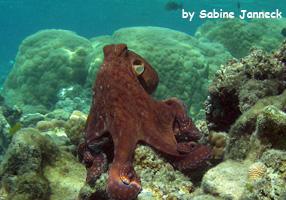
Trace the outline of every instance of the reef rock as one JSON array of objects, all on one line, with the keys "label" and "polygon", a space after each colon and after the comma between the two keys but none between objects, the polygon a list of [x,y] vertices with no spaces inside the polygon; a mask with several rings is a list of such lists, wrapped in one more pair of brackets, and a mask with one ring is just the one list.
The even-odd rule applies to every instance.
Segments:
[{"label": "reef rock", "polygon": [[213,154],[215,159],[222,159],[224,156],[225,151],[229,138],[227,134],[228,133],[223,132],[219,132],[211,131],[211,132],[208,138],[209,143],[213,146]]},{"label": "reef rock", "polygon": [[269,52],[276,49],[284,39],[280,31],[286,26],[286,19],[278,20],[268,20],[262,19],[248,20],[250,21],[235,19],[231,19],[229,20],[225,20],[211,21],[207,22],[200,26],[194,36],[200,40],[207,40],[220,43],[224,45],[234,57],[239,58],[243,57],[249,54],[251,49],[256,48],[262,49]]},{"label": "reef rock", "polygon": [[249,110],[258,100],[268,96],[278,95],[281,94],[286,87],[286,68],[282,61],[282,57],[276,56],[285,50],[283,45],[282,47],[276,54],[268,54],[259,50],[254,51],[248,56],[238,61],[234,60],[223,66],[217,72],[213,81],[209,87],[210,94],[206,103],[206,118],[210,129],[227,131],[230,127],[238,118],[242,114]]},{"label": "reef rock", "polygon": [[[272,54],[267,54],[261,51],[254,51],[248,56],[238,61],[236,60],[230,62],[219,70],[209,88],[210,96],[207,101],[206,107],[207,113],[207,121],[209,129],[209,140],[216,148],[225,143],[225,148],[224,161],[215,167],[209,170],[203,177],[202,186],[203,192],[224,199],[237,199],[244,200],[261,199],[266,200],[275,199],[285,199],[286,195],[285,172],[285,155],[286,145],[285,140],[286,116],[285,112],[286,108],[286,90],[285,79],[286,75],[285,58],[285,42],[280,49]],[[225,132],[227,142],[221,142],[221,129]]]}]

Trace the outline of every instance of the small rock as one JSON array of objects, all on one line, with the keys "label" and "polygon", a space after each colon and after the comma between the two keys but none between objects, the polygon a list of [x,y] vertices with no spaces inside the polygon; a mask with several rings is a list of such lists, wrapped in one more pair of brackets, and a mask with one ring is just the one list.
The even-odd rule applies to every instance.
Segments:
[{"label": "small rock", "polygon": [[249,166],[249,164],[245,162],[244,163],[229,160],[224,162],[209,170],[204,176],[202,182],[202,187],[205,192],[226,199],[239,200],[243,193],[245,184],[247,183],[247,177]]},{"label": "small rock", "polygon": [[38,123],[37,122],[44,120],[44,118],[45,118],[43,114],[38,113],[34,113],[32,114],[28,114],[21,117],[20,121],[24,128],[25,127],[29,127],[34,126]]}]

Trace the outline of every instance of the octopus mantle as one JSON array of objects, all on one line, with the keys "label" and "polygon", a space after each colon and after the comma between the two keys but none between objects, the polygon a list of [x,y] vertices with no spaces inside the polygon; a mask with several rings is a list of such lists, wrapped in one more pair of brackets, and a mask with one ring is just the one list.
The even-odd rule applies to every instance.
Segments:
[{"label": "octopus mantle", "polygon": [[159,80],[157,73],[144,59],[135,53],[129,50],[125,44],[104,46],[104,61],[97,75],[95,84],[93,88],[93,99],[85,130],[85,140],[79,147],[79,156],[81,161],[86,164],[87,172],[87,182],[93,185],[95,181],[107,168],[107,163],[111,163],[108,170],[108,174],[107,193],[111,199],[122,200],[130,200],[136,198],[141,189],[140,179],[134,170],[132,164],[134,151],[138,142],[144,143],[151,146],[166,156],[173,165],[180,170],[189,170],[197,167],[203,164],[209,159],[212,154],[211,150],[206,146],[195,143],[200,137],[200,133],[191,120],[187,115],[186,110],[182,102],[175,98],[162,101],[158,101],[152,98],[150,94],[154,92],[158,84]]}]

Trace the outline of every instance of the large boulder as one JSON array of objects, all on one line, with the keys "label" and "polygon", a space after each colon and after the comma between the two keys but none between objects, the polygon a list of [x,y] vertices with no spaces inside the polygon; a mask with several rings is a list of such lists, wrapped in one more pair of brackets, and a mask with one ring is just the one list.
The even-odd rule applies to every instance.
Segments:
[{"label": "large boulder", "polygon": [[57,102],[57,95],[60,89],[74,85],[83,85],[86,79],[87,73],[86,57],[91,50],[91,46],[90,41],[70,31],[62,30],[52,30],[54,29],[40,31],[26,38],[20,46],[15,62],[14,66],[4,85],[4,94],[9,103],[13,105],[16,104],[21,106],[26,105],[38,105],[43,106],[46,108],[50,108]]},{"label": "large boulder", "polygon": [[[15,134],[2,162],[0,166],[0,174],[1,178],[0,187],[0,193],[2,198],[14,200],[43,199],[58,200],[63,199],[72,200],[77,198],[80,188],[84,185],[85,179],[85,167],[77,161],[77,159],[69,149],[69,144],[68,139],[63,130],[58,127],[56,127],[48,131],[42,131],[32,128],[24,128],[18,131]],[[66,142],[57,142],[61,140]]]}]

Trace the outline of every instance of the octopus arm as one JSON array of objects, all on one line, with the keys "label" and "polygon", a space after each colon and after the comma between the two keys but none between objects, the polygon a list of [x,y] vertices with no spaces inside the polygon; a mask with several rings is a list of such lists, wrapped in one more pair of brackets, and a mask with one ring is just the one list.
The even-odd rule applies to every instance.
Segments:
[{"label": "octopus arm", "polygon": [[107,188],[107,192],[111,199],[121,200],[132,199],[136,198],[138,194],[141,190],[141,184],[140,180],[132,166],[133,158],[135,149],[138,141],[137,142],[136,128],[133,126],[125,126],[121,123],[122,126],[112,130],[111,133],[114,143],[114,158],[112,163],[109,169],[109,174]]},{"label": "octopus arm", "polygon": [[187,110],[185,104],[180,100],[176,98],[170,98],[172,99],[165,100],[164,103],[169,107],[173,114],[174,118],[174,122],[173,127],[176,138],[179,141],[189,140],[196,141],[201,137],[201,134],[187,114]]},{"label": "octopus arm", "polygon": [[97,118],[96,116],[96,112],[91,110],[89,116],[88,116],[86,125],[85,130],[85,140],[87,144],[89,144],[100,138],[106,131],[104,127],[104,122],[103,118]]}]

